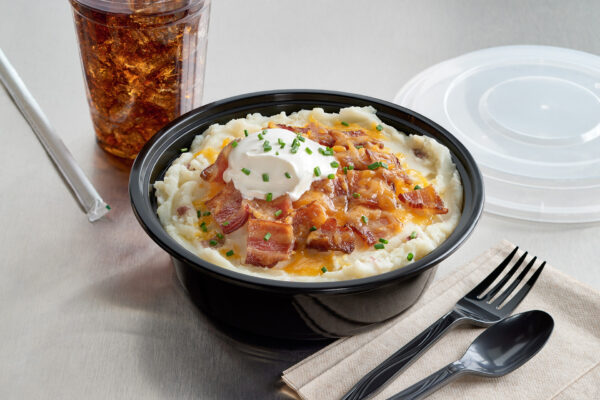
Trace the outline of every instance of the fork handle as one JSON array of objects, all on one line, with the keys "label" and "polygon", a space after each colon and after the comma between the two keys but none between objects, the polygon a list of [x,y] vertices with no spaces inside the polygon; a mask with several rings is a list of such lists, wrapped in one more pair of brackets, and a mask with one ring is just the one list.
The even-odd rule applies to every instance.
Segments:
[{"label": "fork handle", "polygon": [[374,393],[415,360],[426,350],[440,338],[447,330],[460,321],[466,318],[456,310],[452,310],[435,322],[425,330],[363,377],[356,385],[345,394],[342,400],[356,400],[363,399]]},{"label": "fork handle", "polygon": [[465,368],[460,361],[456,361],[439,370],[404,390],[392,396],[387,400],[417,400],[422,399],[450,382],[465,372]]}]

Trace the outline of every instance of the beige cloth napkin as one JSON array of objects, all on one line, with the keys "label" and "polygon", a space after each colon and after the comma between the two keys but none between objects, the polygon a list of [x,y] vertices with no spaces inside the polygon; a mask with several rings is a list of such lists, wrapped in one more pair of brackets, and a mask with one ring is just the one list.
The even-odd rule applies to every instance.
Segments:
[{"label": "beige cloth napkin", "polygon": [[[536,284],[514,313],[535,309],[545,310],[554,318],[555,328],[547,344],[533,359],[516,371],[503,377],[494,379],[472,376],[463,376],[428,397],[433,399],[600,399],[600,293],[547,265]],[[431,286],[413,307],[397,318],[375,329],[360,335],[339,340],[285,371],[282,379],[303,399],[338,399],[365,374],[452,308],[454,304],[499,264],[515,246],[511,243],[503,241],[474,260]],[[374,398],[385,399],[462,356],[471,342],[482,332],[482,328],[458,327],[448,333]]]}]

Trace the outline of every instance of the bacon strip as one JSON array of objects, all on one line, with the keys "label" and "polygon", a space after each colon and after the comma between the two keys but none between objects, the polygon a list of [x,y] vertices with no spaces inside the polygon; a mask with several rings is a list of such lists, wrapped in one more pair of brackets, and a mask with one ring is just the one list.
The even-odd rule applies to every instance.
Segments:
[{"label": "bacon strip", "polygon": [[422,189],[413,190],[399,195],[400,200],[408,205],[409,207],[426,211],[436,214],[445,214],[449,211],[444,206],[443,200],[438,195],[433,186],[430,185]]},{"label": "bacon strip", "polygon": [[305,127],[299,127],[291,126],[283,124],[276,124],[277,127],[284,129],[289,130],[295,133],[307,133],[310,129],[311,128]]},{"label": "bacon strip", "polygon": [[323,251],[335,250],[344,252],[350,254],[355,248],[355,236],[353,231],[349,226],[338,227],[335,218],[330,218],[318,229],[310,233],[307,239],[307,247]]},{"label": "bacon strip", "polygon": [[244,205],[242,195],[234,186],[230,181],[216,196],[205,203],[215,220],[221,226],[223,233],[229,234],[244,225],[248,218],[249,214],[247,209]]},{"label": "bacon strip", "polygon": [[[261,200],[244,200],[245,205],[253,217],[264,220],[284,220],[293,210],[292,201],[288,195],[283,195],[271,201]],[[277,216],[274,214],[281,209],[281,213]]]},{"label": "bacon strip", "polygon": [[296,248],[300,244],[304,244],[313,226],[318,227],[324,224],[327,219],[327,216],[325,208],[314,200],[313,202],[299,208],[294,215],[292,223],[295,237],[296,239]]},{"label": "bacon strip", "polygon": [[202,179],[208,182],[223,182],[223,175],[224,171],[228,168],[228,158],[231,151],[233,147],[229,144],[223,148],[219,154],[215,162],[203,170],[200,175]]},{"label": "bacon strip", "polygon": [[245,263],[265,267],[273,267],[277,262],[289,259],[294,243],[294,237],[292,225],[278,222],[255,219],[249,219],[248,226],[247,253]]}]

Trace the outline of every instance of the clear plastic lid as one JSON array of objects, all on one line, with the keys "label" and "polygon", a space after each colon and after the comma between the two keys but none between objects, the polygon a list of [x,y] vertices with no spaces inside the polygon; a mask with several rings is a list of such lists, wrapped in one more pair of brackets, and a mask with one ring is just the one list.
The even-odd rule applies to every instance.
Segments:
[{"label": "clear plastic lid", "polygon": [[567,223],[600,221],[600,57],[587,53],[561,48],[541,46],[506,46],[486,49],[466,54],[431,67],[411,79],[396,95],[394,102],[423,114],[446,128],[467,146],[480,166],[486,183],[486,210],[492,213],[529,220]]}]

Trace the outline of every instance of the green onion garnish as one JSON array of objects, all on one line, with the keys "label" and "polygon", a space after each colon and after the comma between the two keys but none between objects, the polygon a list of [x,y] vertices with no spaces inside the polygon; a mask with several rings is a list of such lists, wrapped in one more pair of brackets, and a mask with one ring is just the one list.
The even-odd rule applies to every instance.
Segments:
[{"label": "green onion garnish", "polygon": [[334,161],[330,163],[331,167],[336,168],[340,167],[339,166],[339,163],[336,161]]},{"label": "green onion garnish", "polygon": [[363,215],[362,217],[361,215],[361,221],[365,224],[369,223],[368,222],[368,218],[367,217]]},{"label": "green onion garnish", "polygon": [[312,231],[316,231],[317,229],[317,227],[313,225],[309,230],[312,232]]},{"label": "green onion garnish", "polygon": [[197,216],[199,219],[202,215],[202,211],[201,210],[197,210]]},{"label": "green onion garnish", "polygon": [[335,179],[335,174],[330,174],[326,177],[328,177],[328,179]]},{"label": "green onion garnish", "polygon": [[188,150],[188,148],[181,148],[180,151],[182,153],[189,151]]},{"label": "green onion garnish", "polygon": [[301,141],[301,142],[305,142],[305,138],[300,134],[298,134],[297,137],[297,139]]},{"label": "green onion garnish", "polygon": [[363,145],[356,145],[355,147],[356,149],[360,149],[364,147]]},{"label": "green onion garnish", "polygon": [[269,177],[268,173],[263,173],[262,176],[262,180],[265,182],[269,182]]},{"label": "green onion garnish", "polygon": [[291,145],[292,147],[296,147],[300,146],[300,143],[297,138],[293,138],[295,139],[293,140]]},{"label": "green onion garnish", "polygon": [[409,261],[411,261],[414,257],[414,255],[411,251],[409,254],[408,252],[407,259]]},{"label": "green onion garnish", "polygon": [[274,153],[277,155],[279,155],[279,152]]},{"label": "green onion garnish", "polygon": [[353,196],[356,200],[357,199],[361,196],[360,193],[355,192],[354,194],[353,192]]},{"label": "green onion garnish", "polygon": [[373,170],[374,170],[380,167],[381,166],[381,162],[378,161],[373,163],[369,165],[368,164],[368,169]]},{"label": "green onion garnish", "polygon": [[233,148],[237,147],[238,146],[238,142],[237,141],[233,141],[231,144]]},{"label": "green onion garnish", "polygon": [[258,138],[259,140],[263,140],[263,138],[264,138],[262,134],[258,134]]},{"label": "green onion garnish", "polygon": [[216,234],[217,238],[222,239],[224,238],[224,235],[220,233],[218,233]]},{"label": "green onion garnish", "polygon": [[318,177],[319,176],[321,175],[321,172],[319,167],[318,166],[314,168],[314,175]]},{"label": "green onion garnish", "polygon": [[343,172],[345,175],[346,173],[347,175],[348,167],[343,167]]},{"label": "green onion garnish", "polygon": [[210,240],[209,243],[210,246],[215,246],[219,243],[215,240]]},{"label": "green onion garnish", "polygon": [[273,195],[270,191],[268,194],[267,192],[266,198],[265,198],[267,202],[268,202],[272,201],[273,197]]},{"label": "green onion garnish", "polygon": [[354,165],[353,164],[349,164],[347,168],[349,169],[347,170],[353,170],[354,169]]},{"label": "green onion garnish", "polygon": [[321,269],[322,272],[325,273],[329,271],[327,269],[326,266],[323,266]]},{"label": "green onion garnish", "polygon": [[268,241],[271,237],[271,233],[266,233],[263,238],[265,240],[263,241]]},{"label": "green onion garnish", "polygon": [[226,254],[227,257],[229,257],[233,255],[234,253],[234,251],[233,250],[229,250]]},{"label": "green onion garnish", "polygon": [[276,216],[274,217],[278,217],[282,214],[282,210],[280,209],[276,211],[274,215]]},{"label": "green onion garnish", "polygon": [[200,226],[201,230],[204,232],[208,232],[208,229],[205,222],[201,222],[203,223]]},{"label": "green onion garnish", "polygon": [[374,248],[379,250],[380,249],[384,249],[384,244],[382,243],[376,243],[374,246]]},{"label": "green onion garnish", "polygon": [[246,130],[244,130],[245,137],[248,137],[248,131]]},{"label": "green onion garnish", "polygon": [[244,174],[249,175],[251,174],[251,171],[250,170],[246,168],[242,168],[241,170]]},{"label": "green onion garnish", "polygon": [[306,153],[310,154],[309,155],[313,154],[312,150],[310,148],[306,147],[305,149]]},{"label": "green onion garnish", "polygon": [[266,135],[268,132],[265,128],[262,132],[263,135]]},{"label": "green onion garnish", "polygon": [[378,131],[381,131],[383,128],[384,127],[380,124],[379,123],[376,127],[377,132]]},{"label": "green onion garnish", "polygon": [[111,210],[111,206],[107,204],[106,206],[105,206],[107,210]]},{"label": "green onion garnish", "polygon": [[292,147],[290,151],[290,153],[295,154],[297,153],[298,149],[298,147]]},{"label": "green onion garnish", "polygon": [[344,121],[343,121],[342,120],[341,124],[347,127],[350,125],[346,122]]},{"label": "green onion garnish", "polygon": [[385,238],[380,238],[379,241],[380,242],[384,244],[388,244],[388,240],[384,239]]},{"label": "green onion garnish", "polygon": [[409,238],[411,239],[415,239],[417,237],[417,233],[418,232],[414,231],[410,234]]},{"label": "green onion garnish", "polygon": [[286,178],[291,179],[291,175],[287,172],[285,172],[285,174]]},{"label": "green onion garnish", "polygon": [[222,223],[222,226],[227,226],[231,223],[228,221],[226,221]]},{"label": "green onion garnish", "polygon": [[414,190],[420,190],[421,188],[421,186],[419,185],[415,185],[414,188]]},{"label": "green onion garnish", "polygon": [[209,211],[207,211],[203,213],[203,216],[210,216],[211,214],[211,212]]}]

